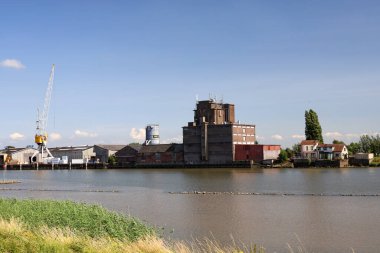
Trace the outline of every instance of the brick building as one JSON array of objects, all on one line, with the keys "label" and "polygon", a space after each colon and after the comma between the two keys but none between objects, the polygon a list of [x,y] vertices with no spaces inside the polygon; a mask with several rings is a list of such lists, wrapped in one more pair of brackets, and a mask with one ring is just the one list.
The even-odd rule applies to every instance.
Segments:
[{"label": "brick building", "polygon": [[188,123],[188,126],[183,127],[184,162],[188,164],[226,164],[235,162],[235,145],[254,145],[256,140],[255,129],[255,125],[247,124],[242,124],[235,122],[235,109],[233,104],[225,104],[211,99],[197,102],[194,112],[194,121]]},{"label": "brick building", "polygon": [[158,144],[156,145],[143,145],[137,153],[136,162],[137,165],[142,165],[165,164],[183,164],[183,144]]},{"label": "brick building", "polygon": [[125,166],[131,165],[135,165],[136,164],[138,151],[141,149],[142,145],[140,144],[129,144],[115,153],[116,160],[117,164]]},{"label": "brick building", "polygon": [[279,155],[281,150],[281,146],[279,145],[235,145],[235,161],[249,161],[251,160],[258,163],[262,163],[264,161],[272,161],[277,159]]}]

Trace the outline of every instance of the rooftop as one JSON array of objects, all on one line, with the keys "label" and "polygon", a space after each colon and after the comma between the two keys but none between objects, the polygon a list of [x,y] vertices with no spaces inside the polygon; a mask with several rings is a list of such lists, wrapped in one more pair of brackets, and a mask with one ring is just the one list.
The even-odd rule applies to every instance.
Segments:
[{"label": "rooftop", "polygon": [[85,146],[72,146],[58,147],[50,148],[48,149],[52,152],[63,151],[70,151],[83,150],[81,151],[86,150],[92,148],[93,148],[93,146],[89,146],[87,145]]},{"label": "rooftop", "polygon": [[301,143],[301,145],[316,145],[320,142],[317,140],[303,140]]},{"label": "rooftop", "polygon": [[121,150],[123,148],[128,145],[112,145],[100,144],[98,145],[94,145],[96,146],[106,150],[117,151]]}]

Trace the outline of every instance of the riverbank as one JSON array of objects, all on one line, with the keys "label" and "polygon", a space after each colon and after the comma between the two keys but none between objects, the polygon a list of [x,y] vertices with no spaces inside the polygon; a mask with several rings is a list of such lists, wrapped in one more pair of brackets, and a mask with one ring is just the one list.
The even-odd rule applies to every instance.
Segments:
[{"label": "riverbank", "polygon": [[95,205],[88,205],[66,201],[32,200],[0,199],[0,252],[85,252],[96,253],[100,252],[151,253],[180,253],[201,252],[236,253],[251,252],[264,253],[264,248],[255,246],[241,249],[235,245],[228,247],[223,247],[210,240],[199,241],[195,243],[175,242],[167,242],[160,238],[153,228],[134,218],[124,216]]}]

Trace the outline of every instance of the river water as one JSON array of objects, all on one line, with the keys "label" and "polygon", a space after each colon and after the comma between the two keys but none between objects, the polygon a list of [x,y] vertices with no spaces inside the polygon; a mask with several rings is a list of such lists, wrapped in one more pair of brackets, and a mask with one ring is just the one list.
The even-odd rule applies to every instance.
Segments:
[{"label": "river water", "polygon": [[[303,252],[353,252],[380,252],[380,168],[347,168],[343,169],[265,169],[261,170],[239,169],[181,169],[103,170],[3,171],[2,178],[8,180],[18,180],[22,183],[7,185],[0,185],[0,197],[51,199],[66,199],[89,203],[96,203],[112,210],[137,217],[160,228],[167,239],[191,240],[206,237],[213,238],[224,244],[232,243],[232,238],[238,243],[263,245],[268,252],[289,252],[288,243],[296,253],[299,247],[303,247]],[[180,194],[194,191],[211,193],[217,192],[220,194]]]}]

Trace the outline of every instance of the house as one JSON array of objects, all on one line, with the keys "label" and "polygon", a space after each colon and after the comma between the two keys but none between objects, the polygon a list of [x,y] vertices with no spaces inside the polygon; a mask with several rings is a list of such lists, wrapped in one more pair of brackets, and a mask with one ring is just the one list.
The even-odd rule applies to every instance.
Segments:
[{"label": "house", "polygon": [[96,160],[102,163],[106,163],[108,162],[108,158],[113,155],[118,151],[128,145],[94,145],[94,151],[96,155]]},{"label": "house", "polygon": [[318,152],[318,159],[329,160],[339,160],[348,159],[348,151],[347,147],[343,144],[319,144],[317,148]]},{"label": "house", "polygon": [[12,165],[21,164],[30,164],[31,162],[31,158],[33,155],[37,150],[35,148],[29,147],[25,147],[27,148],[8,148],[0,151],[0,164],[8,164]]},{"label": "house", "polygon": [[137,155],[142,146],[141,144],[129,144],[120,150],[115,153],[116,160],[117,164],[122,165],[133,165],[135,164],[137,159]]},{"label": "house", "polygon": [[183,144],[160,144],[156,145],[143,145],[138,152],[136,162],[138,165],[165,164],[183,164],[184,159],[183,154]]},{"label": "house", "polygon": [[307,159],[314,160],[318,159],[318,152],[317,148],[319,144],[319,141],[315,140],[304,140],[300,143],[301,149],[301,158]]}]

